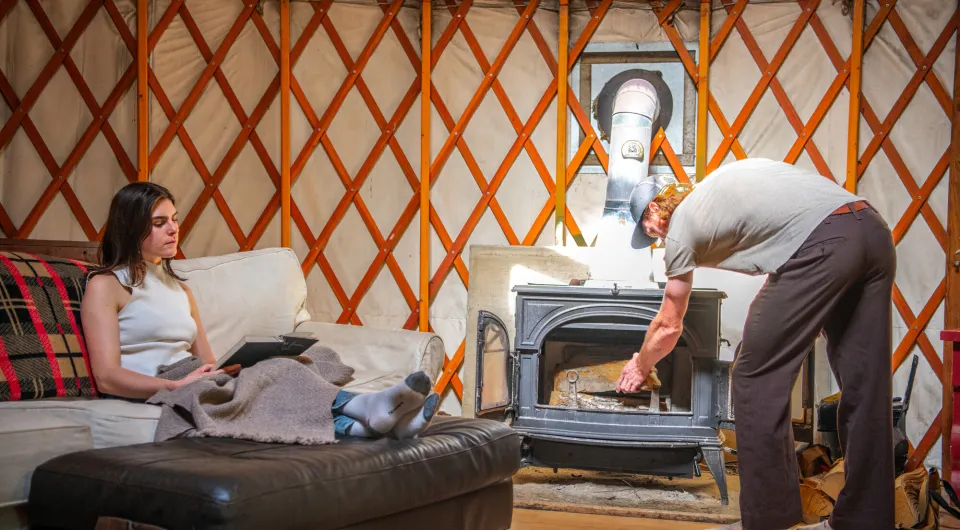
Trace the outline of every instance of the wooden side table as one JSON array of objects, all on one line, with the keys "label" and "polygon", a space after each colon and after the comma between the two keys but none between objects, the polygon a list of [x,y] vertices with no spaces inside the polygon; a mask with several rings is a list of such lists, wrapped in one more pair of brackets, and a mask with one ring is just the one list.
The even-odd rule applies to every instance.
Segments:
[{"label": "wooden side table", "polygon": [[[942,478],[949,481],[956,490],[960,485],[960,330],[942,330],[940,337],[942,341],[952,343],[951,353],[947,354],[952,356],[952,397],[953,409],[949,443],[950,451],[950,477],[944,476]],[[947,468],[946,461],[942,467]]]}]

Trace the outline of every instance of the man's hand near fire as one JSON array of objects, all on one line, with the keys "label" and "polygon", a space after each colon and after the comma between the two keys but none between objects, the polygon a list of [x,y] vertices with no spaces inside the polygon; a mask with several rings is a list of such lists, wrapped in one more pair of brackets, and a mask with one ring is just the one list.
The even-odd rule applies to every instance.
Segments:
[{"label": "man's hand near fire", "polygon": [[651,385],[647,384],[648,375],[652,372],[655,373],[655,369],[653,370],[647,368],[643,368],[637,361],[639,357],[639,352],[634,354],[633,358],[625,365],[616,385],[616,391],[624,393],[635,393],[645,389],[650,389]]},{"label": "man's hand near fire", "polygon": [[642,347],[624,367],[616,386],[617,392],[632,393],[640,391],[652,373],[656,377],[655,365],[674,349],[681,335],[683,318],[687,309],[692,285],[693,272],[692,271],[668,279],[664,293],[664,297],[660,310],[649,326]]}]

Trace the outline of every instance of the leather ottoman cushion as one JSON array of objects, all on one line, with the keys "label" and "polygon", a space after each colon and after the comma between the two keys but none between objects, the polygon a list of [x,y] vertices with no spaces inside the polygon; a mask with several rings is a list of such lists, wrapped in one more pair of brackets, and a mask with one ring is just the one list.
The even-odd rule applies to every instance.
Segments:
[{"label": "leather ottoman cushion", "polygon": [[38,467],[33,478],[28,507],[31,524],[59,528],[93,528],[98,516],[112,516],[167,528],[230,528],[234,529],[293,528],[336,528],[431,504],[489,486],[513,475],[520,465],[520,440],[515,431],[496,421],[439,416],[420,439],[403,441],[343,439],[337,444],[318,446],[269,444],[230,439],[195,438],[80,452],[58,457]]}]

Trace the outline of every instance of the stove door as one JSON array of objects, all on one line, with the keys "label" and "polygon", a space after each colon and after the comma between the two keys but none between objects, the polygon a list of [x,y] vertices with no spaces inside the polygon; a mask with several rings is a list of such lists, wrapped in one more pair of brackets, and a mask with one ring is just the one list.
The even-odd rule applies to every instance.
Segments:
[{"label": "stove door", "polygon": [[516,364],[515,353],[510,350],[510,343],[506,327],[500,318],[493,314],[485,311],[480,311],[478,315],[478,328],[477,365],[478,383],[476,389],[476,413],[479,414],[511,407],[513,402],[514,381]]},{"label": "stove door", "polygon": [[733,363],[728,361],[718,360],[714,360],[715,365],[716,375],[719,382],[717,401],[720,428],[724,429],[735,430],[735,417],[732,396],[732,375]]}]

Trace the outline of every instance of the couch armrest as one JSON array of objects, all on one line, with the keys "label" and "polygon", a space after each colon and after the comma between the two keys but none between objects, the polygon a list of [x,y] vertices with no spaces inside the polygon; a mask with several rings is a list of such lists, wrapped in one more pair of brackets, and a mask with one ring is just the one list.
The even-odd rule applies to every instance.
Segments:
[{"label": "couch armrest", "polygon": [[383,329],[359,326],[306,321],[297,326],[296,331],[311,333],[324,345],[337,352],[344,363],[355,369],[354,381],[345,385],[346,389],[357,392],[374,391],[386,388],[400,381],[409,374],[419,370],[424,370],[435,384],[442,370],[445,354],[443,340],[435,333],[393,329]]}]

